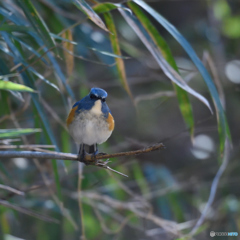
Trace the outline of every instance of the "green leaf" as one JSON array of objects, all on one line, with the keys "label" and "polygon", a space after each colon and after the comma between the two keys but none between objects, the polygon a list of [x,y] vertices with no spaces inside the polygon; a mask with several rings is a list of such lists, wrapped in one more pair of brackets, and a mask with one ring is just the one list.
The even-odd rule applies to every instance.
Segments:
[{"label": "green leaf", "polygon": [[43,130],[39,129],[25,128],[27,129],[0,129],[0,138],[7,138],[18,137],[24,135],[30,134],[38,132],[40,132]]},{"label": "green leaf", "polygon": [[5,90],[19,91],[32,92],[36,92],[33,89],[28,87],[21,84],[13,83],[14,82],[0,80],[0,89]]},{"label": "green leaf", "polygon": [[[161,36],[158,31],[153,25],[149,19],[142,11],[137,5],[132,2],[128,2],[128,5],[141,22],[143,26],[159,49],[166,60],[172,67],[172,68],[178,72],[178,68],[175,61],[170,49],[166,42]],[[178,99],[181,112],[186,123],[190,130],[191,136],[193,136],[194,130],[194,121],[192,109],[188,95],[186,91],[185,91],[177,85],[173,83],[177,96]]]},{"label": "green leaf", "polygon": [[108,3],[100,3],[93,6],[93,10],[97,13],[99,14],[101,13],[105,13],[110,11],[113,10],[120,8],[124,10],[132,12],[131,11],[131,10],[127,8],[123,7],[119,4],[110,3],[106,2]]},{"label": "green leaf", "polygon": [[[35,8],[31,1],[32,0],[18,0],[18,2],[20,6],[24,12],[29,21],[35,30],[41,38],[44,43],[48,48],[52,48],[56,46],[56,45],[50,34],[49,30],[47,27],[47,26]],[[57,51],[55,48],[55,52],[57,52]]]},{"label": "green leaf", "polygon": [[106,28],[106,27],[103,21],[102,20],[87,3],[83,0],[72,0],[75,6],[82,11],[82,12],[88,16],[90,20],[91,20],[98,26],[104,30],[108,32],[110,31]]},{"label": "green leaf", "polygon": [[2,24],[0,27],[0,31],[13,32],[21,32],[26,33],[33,30],[31,27],[23,26],[12,25],[6,24]]},{"label": "green leaf", "polygon": [[110,11],[118,8],[116,4],[110,3],[100,3],[98,4],[93,6],[93,9],[95,12],[100,14],[101,13],[109,12]]},{"label": "green leaf", "polygon": [[116,58],[127,59],[131,58],[130,57],[126,57],[124,56],[111,53],[104,51],[99,50],[95,48],[88,48],[90,49],[97,52],[101,53],[101,54]]},{"label": "green leaf", "polygon": [[219,20],[223,20],[225,18],[230,16],[231,14],[231,9],[227,1],[225,0],[217,0],[219,1],[214,1],[213,4],[213,9],[215,17]]},{"label": "green leaf", "polygon": [[228,123],[227,123],[224,111],[216,88],[209,73],[191,46],[188,42],[180,33],[176,28],[157,12],[144,2],[139,0],[134,0],[135,4],[136,3],[144,9],[150,14],[169,32],[180,44],[185,50],[192,60],[194,64],[195,64],[202,76],[210,92],[213,99],[218,117],[218,128],[220,139],[220,151],[223,152],[224,148],[225,139],[227,138],[231,139]]},{"label": "green leaf", "polygon": [[[108,28],[112,34],[109,34],[110,39],[113,51],[113,53],[119,56],[121,56],[121,52],[118,40],[117,32],[115,26],[112,16],[110,13],[104,13],[104,17]],[[132,94],[129,87],[126,76],[125,68],[123,59],[119,58],[115,58],[117,68],[120,81],[126,91],[131,98],[132,100]]]},{"label": "green leaf", "polygon": [[120,12],[125,19],[132,28],[136,33],[148,49],[155,59],[167,77],[176,84],[183,89],[197,98],[201,101],[212,111],[208,101],[207,100],[207,99],[188,86],[187,84],[182,78],[177,71],[174,70],[168,63],[165,59],[157,46],[151,38],[151,37],[136,17],[131,15],[123,10],[119,9]]},{"label": "green leaf", "polygon": [[235,39],[240,38],[240,16],[232,16],[227,18],[223,21],[222,30],[225,35],[230,38]]}]

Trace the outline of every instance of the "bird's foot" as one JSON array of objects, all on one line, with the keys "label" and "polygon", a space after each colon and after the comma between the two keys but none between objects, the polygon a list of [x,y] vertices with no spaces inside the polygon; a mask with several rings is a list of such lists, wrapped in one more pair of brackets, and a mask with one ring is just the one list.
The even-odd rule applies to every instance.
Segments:
[{"label": "bird's foot", "polygon": [[96,159],[96,156],[99,155],[104,156],[102,155],[107,155],[107,153],[106,153],[95,151],[92,155],[92,160],[96,161],[95,162],[95,165],[103,165],[101,166],[106,165],[110,162],[109,159],[105,161],[100,160]]},{"label": "bird's foot", "polygon": [[85,165],[89,165],[88,161],[85,160],[86,153],[84,149],[81,154],[78,155],[78,160],[79,162],[83,162]]}]

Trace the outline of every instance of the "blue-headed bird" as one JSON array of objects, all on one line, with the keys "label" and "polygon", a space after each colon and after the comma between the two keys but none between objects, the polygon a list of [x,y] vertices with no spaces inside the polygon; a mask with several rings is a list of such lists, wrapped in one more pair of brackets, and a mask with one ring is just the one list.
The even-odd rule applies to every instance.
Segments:
[{"label": "blue-headed bird", "polygon": [[89,145],[94,157],[98,154],[98,149],[97,144],[100,144],[106,141],[111,135],[115,125],[113,117],[109,108],[106,102],[107,95],[106,91],[100,88],[92,88],[89,94],[79,101],[74,104],[68,116],[67,120],[67,124],[70,134],[73,138],[76,143],[80,145],[79,148],[79,161],[84,162],[85,155],[86,153],[85,149],[85,145]]}]

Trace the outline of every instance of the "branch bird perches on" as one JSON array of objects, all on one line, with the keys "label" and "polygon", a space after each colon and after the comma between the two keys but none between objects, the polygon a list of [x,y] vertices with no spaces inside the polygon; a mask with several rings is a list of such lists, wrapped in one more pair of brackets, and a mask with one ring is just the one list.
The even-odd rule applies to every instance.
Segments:
[{"label": "branch bird perches on", "polygon": [[[140,155],[138,154],[148,153],[153,151],[165,149],[165,147],[162,143],[158,143],[143,149],[125,152],[122,152],[110,154],[98,154],[93,158],[91,154],[86,154],[84,160],[84,162],[88,165],[94,165],[98,167],[104,168],[119,174],[126,177],[128,176],[111,168],[107,165],[109,163],[108,159],[116,157],[125,156]],[[74,154],[57,152],[51,151],[44,152],[30,151],[0,151],[0,158],[28,158],[47,159],[68,160],[74,161],[78,161],[78,155]],[[102,159],[107,159],[106,161],[102,161]],[[95,163],[95,159],[100,161],[96,162]]]}]

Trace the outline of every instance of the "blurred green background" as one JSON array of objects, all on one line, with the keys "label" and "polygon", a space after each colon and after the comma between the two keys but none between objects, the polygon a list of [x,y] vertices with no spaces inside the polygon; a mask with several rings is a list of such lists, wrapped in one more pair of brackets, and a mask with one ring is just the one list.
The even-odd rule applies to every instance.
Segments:
[{"label": "blurred green background", "polygon": [[[126,178],[93,166],[84,167],[73,161],[27,159],[22,158],[8,159],[0,158],[0,239],[6,240],[33,239],[39,240],[112,239],[116,240],[129,239],[210,239],[210,232],[240,232],[239,172],[240,168],[239,160],[240,112],[239,108],[240,74],[240,4],[238,0],[184,1],[146,1],[147,5],[140,1],[122,3],[115,1],[111,3],[79,0],[5,0],[0,3],[0,151],[15,150],[54,151],[77,153],[78,149],[68,133],[65,121],[72,105],[86,95],[92,87],[100,87],[108,92],[107,103],[115,119],[115,130],[107,142],[99,146],[100,151],[110,153],[141,149],[161,141],[167,149],[136,156],[111,159],[110,167],[129,176]],[[224,171],[217,185],[211,185],[221,165]],[[213,110],[213,115],[207,106],[198,99],[205,98]],[[205,219],[192,231],[202,213]],[[204,213],[211,192],[214,198]],[[231,142],[231,147],[224,147],[225,142]],[[24,196],[8,188],[18,189]],[[200,95],[192,94],[189,88],[193,89]],[[237,239],[225,236],[220,239]]]}]

